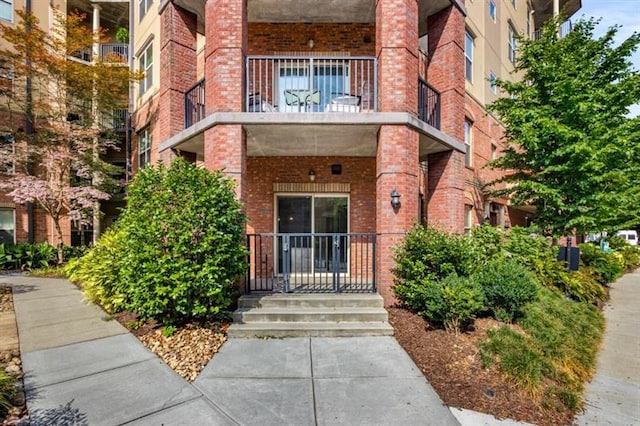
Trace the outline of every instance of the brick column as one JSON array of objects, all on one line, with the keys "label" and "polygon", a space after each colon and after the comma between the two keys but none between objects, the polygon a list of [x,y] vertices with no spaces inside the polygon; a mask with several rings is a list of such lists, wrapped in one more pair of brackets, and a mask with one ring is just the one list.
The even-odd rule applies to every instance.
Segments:
[{"label": "brick column", "polygon": [[[376,160],[376,215],[377,255],[376,274],[379,292],[383,296],[386,307],[397,302],[392,292],[393,278],[391,270],[394,266],[393,257],[393,248],[402,241],[407,230],[418,221],[419,187],[418,177],[419,165],[419,142],[417,133],[406,126],[382,125],[379,132]],[[378,107],[381,112],[399,111],[417,114],[418,55],[418,8],[416,0],[378,0],[376,12],[376,49],[378,60],[379,90]],[[395,189],[401,194],[401,205],[399,209],[392,209],[390,193]]]},{"label": "brick column", "polygon": [[[428,75],[429,83],[441,93],[441,130],[461,142],[464,142],[464,112],[465,78],[464,37],[465,31],[464,16],[458,8],[451,6],[428,18],[429,38],[429,54]],[[453,150],[428,156],[428,166],[427,221],[429,225],[443,227],[451,231],[464,232],[464,154]]]},{"label": "brick column", "polygon": [[[184,129],[184,93],[195,84],[197,75],[196,29],[197,25],[197,19],[196,15],[177,6],[172,2],[168,2],[161,12],[160,53],[160,71],[159,114],[158,118],[159,136],[161,142],[178,133]],[[172,150],[166,150],[160,154],[161,160],[167,164],[176,156]]]},{"label": "brick column", "polygon": [[[206,23],[205,68],[205,99],[207,115],[217,112],[242,112],[244,88],[244,56],[247,44],[247,0],[208,0],[205,7]],[[213,127],[205,132],[204,145],[205,167],[210,170],[224,169],[224,173],[234,178],[238,185],[236,192],[240,200],[246,200],[246,136],[241,125],[221,125]]]}]

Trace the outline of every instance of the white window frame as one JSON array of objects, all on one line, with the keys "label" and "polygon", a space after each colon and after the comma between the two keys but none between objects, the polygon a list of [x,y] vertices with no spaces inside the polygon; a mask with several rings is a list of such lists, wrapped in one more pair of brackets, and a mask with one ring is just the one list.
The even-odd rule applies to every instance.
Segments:
[{"label": "white window frame", "polygon": [[[464,51],[465,59],[465,79],[471,83],[473,82],[473,61],[474,45],[475,39],[472,33],[467,30],[465,32],[465,47]],[[467,48],[470,46],[470,53]]]},{"label": "white window frame", "polygon": [[[2,207],[1,209],[0,207],[0,211],[10,211],[12,214],[12,220],[13,228],[11,231],[13,235],[13,239],[8,243],[13,244],[17,243],[16,242],[16,219],[15,208],[7,207]],[[5,231],[7,231],[3,228],[0,228],[0,230]]]},{"label": "white window frame", "polygon": [[150,126],[146,126],[145,128],[141,130],[138,134],[138,169],[140,169],[151,163],[151,156],[152,136]]},{"label": "white window frame", "polygon": [[497,77],[495,73],[492,71],[490,71],[489,74],[489,81],[490,89],[493,94],[497,94],[497,90],[496,81]]},{"label": "white window frame", "polygon": [[153,0],[139,0],[139,21],[141,21],[150,9],[153,3]]},{"label": "white window frame", "polygon": [[[153,84],[153,39],[141,51],[138,60],[139,71],[145,73],[144,78],[139,81],[139,96],[141,96],[148,91]],[[149,57],[151,58],[149,61]]]},{"label": "white window frame", "polygon": [[467,149],[465,156],[465,167],[473,167],[473,139],[472,134],[473,122],[470,120],[465,118],[464,125],[464,142]]},{"label": "white window frame", "polygon": [[515,66],[516,59],[517,41],[516,36],[517,34],[515,28],[510,21],[508,24],[508,57],[510,62]]},{"label": "white window frame", "polygon": [[497,9],[496,4],[494,0],[489,0],[489,3],[488,10],[490,18],[492,19],[494,23],[497,21]]},{"label": "white window frame", "polygon": [[13,0],[0,0],[0,4],[5,4],[9,6],[10,8],[10,14],[9,18],[0,16],[0,20],[12,23],[14,22],[14,9],[15,5]]}]

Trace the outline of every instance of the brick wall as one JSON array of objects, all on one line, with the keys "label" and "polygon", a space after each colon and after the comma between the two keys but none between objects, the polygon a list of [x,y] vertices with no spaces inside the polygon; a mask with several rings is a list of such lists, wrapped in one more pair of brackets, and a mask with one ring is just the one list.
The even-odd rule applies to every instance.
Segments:
[{"label": "brick wall", "polygon": [[184,129],[184,94],[196,81],[196,29],[197,19],[195,15],[169,2],[163,10],[161,16],[160,51],[160,80],[158,125],[159,131],[159,141],[163,141],[178,133]]},{"label": "brick wall", "polygon": [[[359,233],[368,233],[375,232],[376,215],[374,214],[376,207],[375,166],[375,158],[365,157],[249,157],[247,163],[247,176],[246,181],[248,190],[245,205],[247,214],[249,218],[248,233],[261,233],[274,232],[274,198],[273,183],[310,183],[308,172],[312,169],[316,174],[315,183],[350,183],[349,201],[350,209],[350,216],[349,220],[350,232]],[[331,164],[340,164],[342,168],[342,175],[331,175]]]}]

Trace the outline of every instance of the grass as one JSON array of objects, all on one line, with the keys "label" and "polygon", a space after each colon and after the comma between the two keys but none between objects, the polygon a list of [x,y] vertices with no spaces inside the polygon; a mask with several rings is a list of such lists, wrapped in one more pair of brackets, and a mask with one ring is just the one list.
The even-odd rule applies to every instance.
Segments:
[{"label": "grass", "polygon": [[2,369],[0,369],[0,413],[6,413],[12,406],[11,402],[16,393],[15,380],[13,377],[8,374]]},{"label": "grass", "polygon": [[584,382],[590,379],[595,372],[597,353],[604,329],[604,317],[595,307],[588,304],[568,300],[561,295],[542,288],[539,300],[528,305],[522,319],[518,321],[521,331],[507,326],[488,332],[489,338],[479,345],[484,366],[497,362],[503,372],[533,395],[539,397],[556,396],[572,411],[581,405]]},{"label": "grass", "polygon": [[65,278],[66,276],[62,266],[56,265],[58,266],[50,266],[34,269],[29,270],[29,275],[38,277],[61,278]]}]

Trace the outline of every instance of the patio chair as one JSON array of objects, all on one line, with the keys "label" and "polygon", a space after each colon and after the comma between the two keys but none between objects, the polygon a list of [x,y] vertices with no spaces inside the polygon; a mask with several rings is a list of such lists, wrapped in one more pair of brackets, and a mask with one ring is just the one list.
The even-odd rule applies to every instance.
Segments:
[{"label": "patio chair", "polygon": [[341,93],[335,93],[330,103],[325,106],[325,111],[332,112],[359,112],[360,110],[361,96],[359,96]]}]

